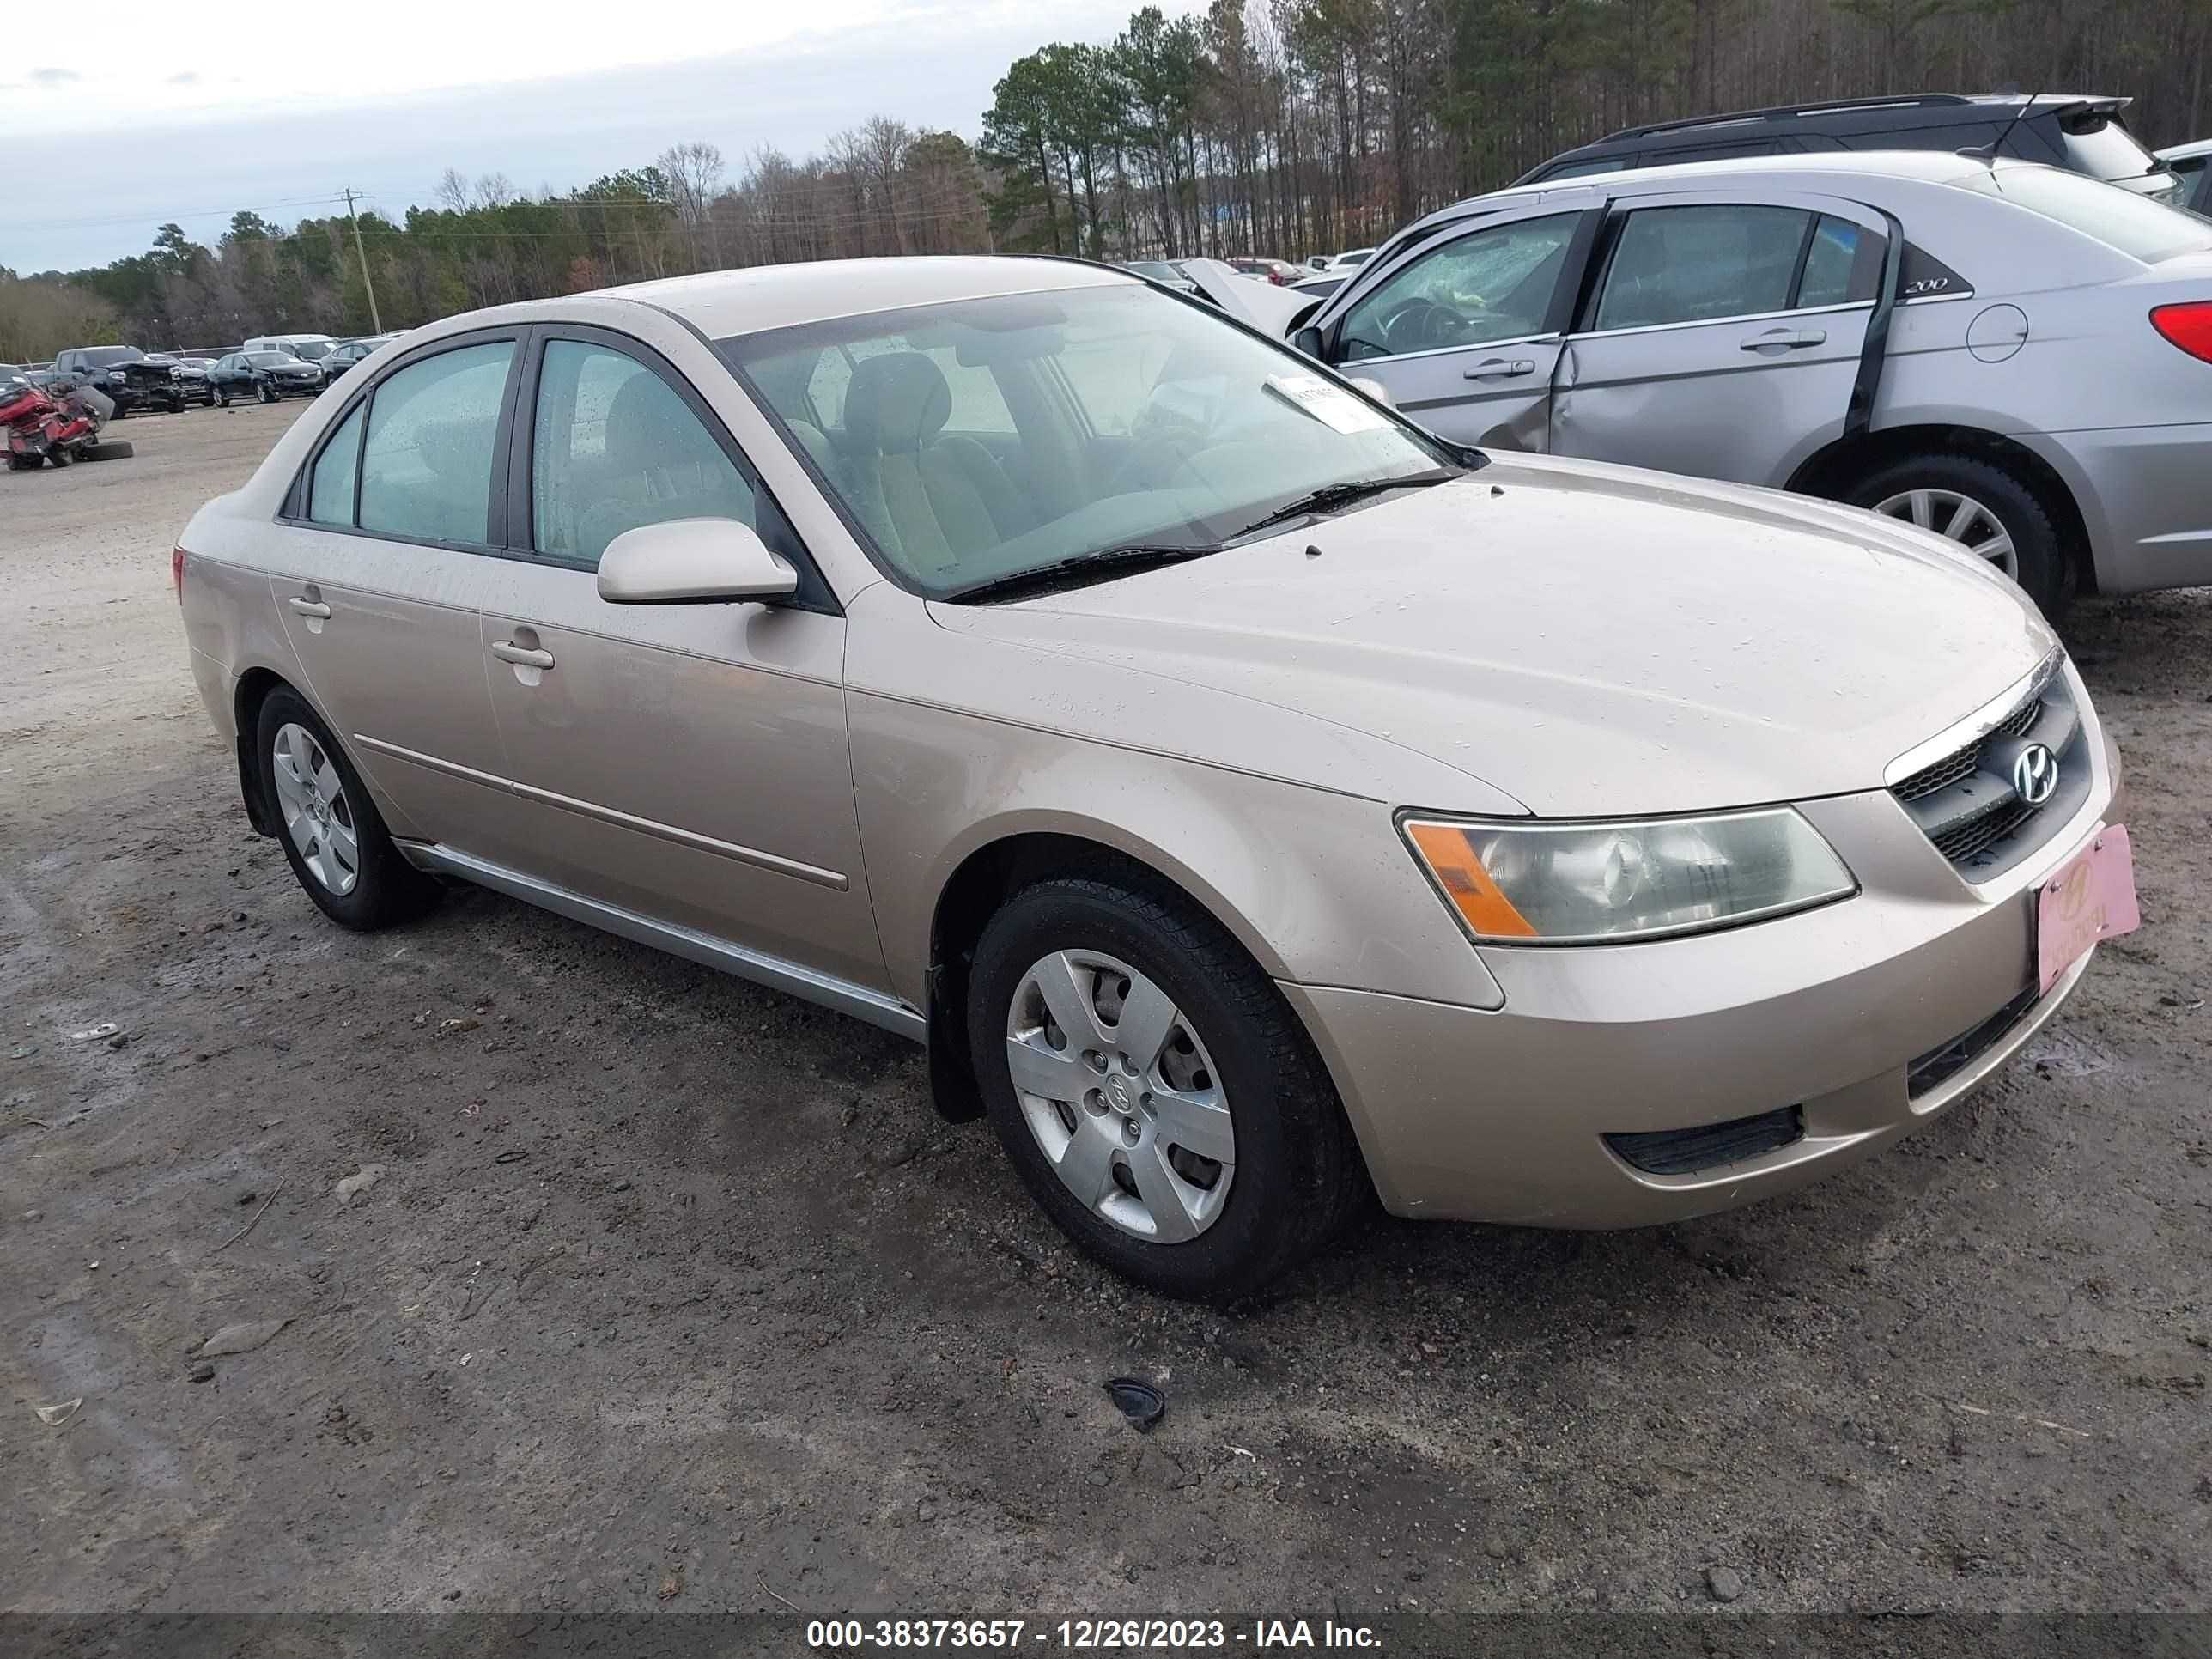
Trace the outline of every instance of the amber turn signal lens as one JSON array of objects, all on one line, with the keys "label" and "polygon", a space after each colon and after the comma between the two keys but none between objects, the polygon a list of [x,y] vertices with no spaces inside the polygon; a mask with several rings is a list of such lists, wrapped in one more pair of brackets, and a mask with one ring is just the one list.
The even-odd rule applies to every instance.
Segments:
[{"label": "amber turn signal lens", "polygon": [[1504,894],[1480,861],[1467,835],[1455,826],[1416,822],[1407,826],[1408,835],[1456,909],[1478,936],[1534,939],[1536,930]]}]

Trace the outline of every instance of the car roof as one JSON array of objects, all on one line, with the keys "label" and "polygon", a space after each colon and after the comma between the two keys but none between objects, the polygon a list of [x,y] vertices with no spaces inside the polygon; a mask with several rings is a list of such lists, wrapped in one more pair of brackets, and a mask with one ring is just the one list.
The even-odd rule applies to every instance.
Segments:
[{"label": "car roof", "polygon": [[639,301],[665,309],[714,339],[884,310],[1024,293],[1139,283],[1143,280],[1117,268],[1073,259],[1011,256],[924,256],[852,259],[753,267],[667,278],[599,291],[601,295]]},{"label": "car roof", "polygon": [[2193,159],[2201,156],[2212,155],[2212,139],[2204,139],[2168,147],[2154,153],[2160,161],[2170,161]]},{"label": "car roof", "polygon": [[2133,101],[2125,97],[2045,92],[2027,95],[2015,92],[1992,94],[1934,93],[1876,96],[1726,112],[1626,127],[1564,155],[1595,153],[1617,144],[1626,146],[1656,139],[1661,143],[1696,143],[1722,129],[1758,126],[1771,128],[1802,122],[1817,127],[1829,124],[1875,131],[1882,125],[1925,125],[1975,119],[1993,111],[2023,112],[2038,116],[2073,106],[2087,104],[2118,111]]}]

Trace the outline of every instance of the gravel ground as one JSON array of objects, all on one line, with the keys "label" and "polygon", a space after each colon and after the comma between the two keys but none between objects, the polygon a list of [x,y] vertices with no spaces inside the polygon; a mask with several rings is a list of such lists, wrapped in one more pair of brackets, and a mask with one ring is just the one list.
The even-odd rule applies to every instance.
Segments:
[{"label": "gravel ground", "polygon": [[[1135,1293],[1075,1256],[1024,1199],[984,1128],[934,1118],[918,1052],[860,1024],[478,892],[404,931],[365,939],[325,924],[242,815],[232,768],[193,698],[167,579],[170,542],[199,500],[242,480],[300,405],[130,420],[135,459],[0,482],[0,1321],[1,1607],[18,1612],[499,1609],[1115,1613],[1278,1611],[2203,1610],[2212,1595],[2212,1104],[2207,1102],[2212,594],[2084,605],[2070,640],[2128,754],[2146,927],[2106,950],[2063,1016],[2007,1075],[1892,1153],[1788,1200],[1691,1225],[1607,1236],[1379,1222],[1256,1308],[1224,1316]],[[1127,1370],[1162,1381],[1170,1415],[1140,1440],[1099,1387]],[[264,1346],[203,1364],[190,1351],[218,1327],[288,1321]],[[366,1168],[379,1177],[349,1204],[332,1189]],[[33,1412],[82,1397],[58,1427]]]}]

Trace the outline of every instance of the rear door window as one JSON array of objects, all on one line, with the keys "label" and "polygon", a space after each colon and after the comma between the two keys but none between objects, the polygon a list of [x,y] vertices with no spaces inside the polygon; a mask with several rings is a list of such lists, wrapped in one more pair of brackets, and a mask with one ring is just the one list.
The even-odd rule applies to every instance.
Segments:
[{"label": "rear door window", "polygon": [[410,538],[483,545],[489,538],[489,507],[501,408],[514,351],[513,341],[500,341],[456,349],[413,363],[390,375],[376,387],[370,405],[359,492],[361,528]]},{"label": "rear door window", "polygon": [[1820,215],[1807,249],[1794,308],[1808,308],[1872,301],[1879,290],[1886,239],[1870,229],[1833,216]]},{"label": "rear door window", "polygon": [[1626,216],[1609,262],[1593,326],[1599,331],[1713,320],[1787,310],[1811,215],[1803,210],[1759,204],[1719,204],[1636,209]]}]

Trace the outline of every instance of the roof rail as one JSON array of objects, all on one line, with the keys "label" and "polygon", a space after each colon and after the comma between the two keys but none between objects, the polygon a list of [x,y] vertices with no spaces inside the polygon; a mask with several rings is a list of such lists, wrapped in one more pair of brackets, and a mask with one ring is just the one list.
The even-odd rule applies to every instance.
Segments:
[{"label": "roof rail", "polygon": [[1896,106],[1903,107],[1966,105],[1974,100],[1963,94],[1948,93],[1880,96],[1827,100],[1683,118],[1622,129],[1595,142],[1603,143],[1663,132],[1746,121],[1792,118],[1816,113]]}]

